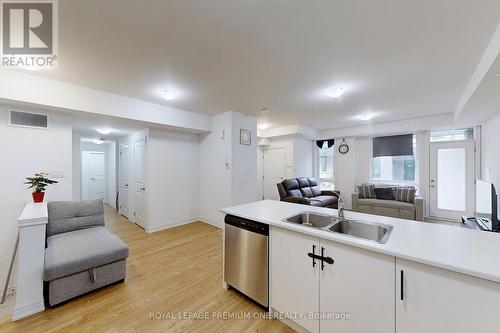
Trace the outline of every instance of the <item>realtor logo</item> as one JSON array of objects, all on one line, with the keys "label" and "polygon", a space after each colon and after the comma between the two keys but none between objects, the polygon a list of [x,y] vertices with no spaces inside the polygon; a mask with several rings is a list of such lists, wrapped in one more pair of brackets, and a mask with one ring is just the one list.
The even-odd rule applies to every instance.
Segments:
[{"label": "realtor logo", "polygon": [[2,41],[2,59],[1,63],[3,67],[16,67],[28,69],[34,69],[55,68],[57,61],[57,2],[53,0],[28,1],[0,0],[1,7],[2,31],[1,35]]}]

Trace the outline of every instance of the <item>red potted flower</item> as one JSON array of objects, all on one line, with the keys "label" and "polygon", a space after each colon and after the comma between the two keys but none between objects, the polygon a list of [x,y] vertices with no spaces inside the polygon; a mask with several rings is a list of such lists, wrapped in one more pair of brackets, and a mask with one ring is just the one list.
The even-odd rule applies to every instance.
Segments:
[{"label": "red potted flower", "polygon": [[32,193],[33,199],[35,203],[43,202],[46,187],[49,185],[58,183],[57,181],[51,180],[47,178],[48,174],[43,172],[37,174],[33,177],[29,177],[25,178],[29,181],[25,182],[25,184],[31,185],[27,188],[33,188],[34,192]]}]

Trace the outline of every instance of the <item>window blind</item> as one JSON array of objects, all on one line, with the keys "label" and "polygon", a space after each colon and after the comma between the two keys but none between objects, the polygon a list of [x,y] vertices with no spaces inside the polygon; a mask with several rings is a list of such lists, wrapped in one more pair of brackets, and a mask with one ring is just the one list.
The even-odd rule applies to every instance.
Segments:
[{"label": "window blind", "polygon": [[387,136],[381,137],[377,137],[373,138],[373,157],[388,156],[409,156],[413,155],[413,134],[407,134],[403,135]]}]

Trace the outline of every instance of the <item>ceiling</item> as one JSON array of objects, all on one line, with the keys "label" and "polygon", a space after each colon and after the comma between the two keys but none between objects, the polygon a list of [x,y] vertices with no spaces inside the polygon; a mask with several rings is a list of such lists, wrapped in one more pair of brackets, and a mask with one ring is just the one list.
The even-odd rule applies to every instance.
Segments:
[{"label": "ceiling", "polygon": [[[357,118],[368,113],[375,115],[371,122],[378,122],[453,112],[464,89],[500,19],[500,0],[381,0],[375,1],[305,0],[140,0],[59,0],[59,69],[34,74],[162,104],[186,110],[209,114],[232,111],[258,116],[259,122],[274,125],[301,124],[320,130],[358,125],[365,122]],[[325,88],[342,84],[348,91],[336,100],[326,96]],[[170,102],[163,99],[160,94],[166,89],[177,93],[177,98]],[[269,108],[270,112],[263,116],[261,108]]]},{"label": "ceiling", "polygon": [[461,122],[481,124],[495,116],[500,114],[500,54],[491,66],[483,79],[467,103],[465,107],[461,112],[458,118]]}]

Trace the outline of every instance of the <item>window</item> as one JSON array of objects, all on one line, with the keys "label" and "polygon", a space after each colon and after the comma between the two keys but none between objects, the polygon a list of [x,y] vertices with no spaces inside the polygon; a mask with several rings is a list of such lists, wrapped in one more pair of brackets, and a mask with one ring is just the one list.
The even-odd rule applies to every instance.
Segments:
[{"label": "window", "polygon": [[372,180],[376,181],[396,183],[412,183],[416,182],[416,160],[415,156],[416,146],[416,140],[415,135],[411,134],[380,137],[373,138]]},{"label": "window", "polygon": [[333,145],[335,141],[331,140],[326,140],[324,141],[318,141],[317,144],[319,149],[318,150],[318,166],[319,170],[318,171],[320,186],[322,190],[334,190],[334,172],[333,168],[334,158],[334,153],[335,149]]},{"label": "window", "polygon": [[430,142],[445,141],[451,141],[470,140],[474,139],[474,128],[464,128],[462,129],[457,129],[437,131],[432,131],[430,135]]}]

